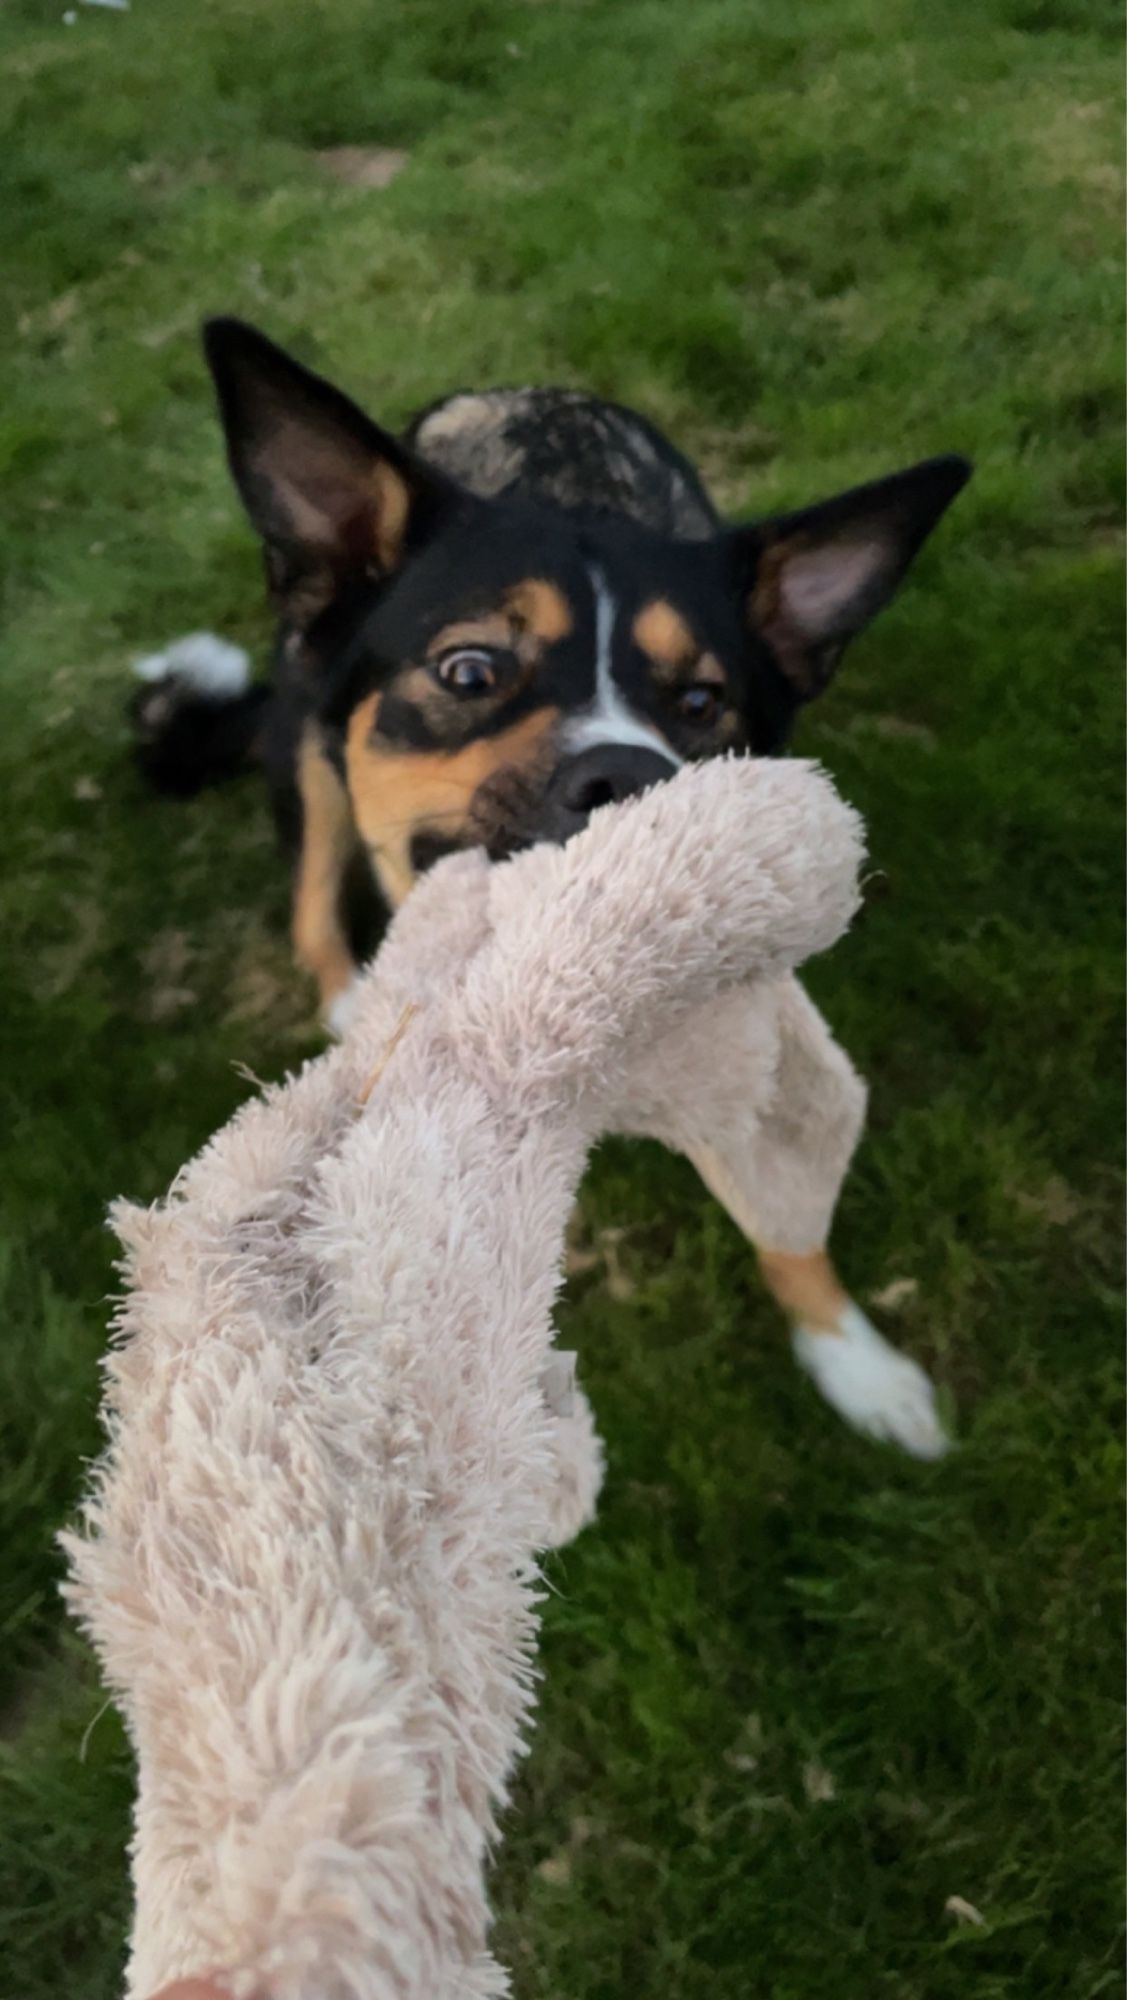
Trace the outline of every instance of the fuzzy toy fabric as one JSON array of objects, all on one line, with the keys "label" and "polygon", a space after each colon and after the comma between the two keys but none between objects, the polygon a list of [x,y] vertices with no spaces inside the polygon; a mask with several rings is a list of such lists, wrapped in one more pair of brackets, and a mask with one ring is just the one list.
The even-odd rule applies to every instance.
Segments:
[{"label": "fuzzy toy fabric", "polygon": [[509,1989],[489,1949],[484,1867],[532,1706],[539,1552],[573,1534],[593,1513],[603,1461],[585,1400],[560,1394],[551,1320],[568,1217],[590,1145],[604,1130],[657,1130],[709,1157],[714,1175],[767,1163],[758,1222],[783,1246],[820,1242],[859,1120],[858,1087],[842,1057],[812,1169],[778,1103],[779,1078],[824,1077],[829,1037],[789,975],[798,962],[835,942],[856,907],[859,822],[811,764],[736,760],[688,768],[643,798],[599,812],[573,841],[492,867],[477,853],[441,862],[406,904],[368,975],[348,1040],[245,1107],[182,1173],[159,1208],[116,1207],[128,1286],[107,1368],[108,1447],[69,1550],[71,1601],[93,1639],[135,1745],[140,1782],[132,1853],[136,1898],[128,1992],[143,1997],[170,1980],[219,1971],[232,1992],[288,2000],[481,2000]]}]

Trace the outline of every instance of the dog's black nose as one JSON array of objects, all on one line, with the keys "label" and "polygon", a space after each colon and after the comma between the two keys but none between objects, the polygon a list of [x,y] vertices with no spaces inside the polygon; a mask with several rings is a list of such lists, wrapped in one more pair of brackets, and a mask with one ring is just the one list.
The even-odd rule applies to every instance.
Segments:
[{"label": "dog's black nose", "polygon": [[674,774],[676,767],[673,758],[645,748],[619,744],[605,744],[586,750],[560,766],[549,788],[547,800],[550,824],[547,830],[551,838],[562,841],[585,826],[590,814],[600,806],[619,802]]}]

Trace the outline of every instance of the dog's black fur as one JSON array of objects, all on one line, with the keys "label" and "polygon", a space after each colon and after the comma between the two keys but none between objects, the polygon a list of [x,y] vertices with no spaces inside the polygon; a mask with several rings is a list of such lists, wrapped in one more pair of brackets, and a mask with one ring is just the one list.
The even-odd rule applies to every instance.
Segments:
[{"label": "dog's black fur", "polygon": [[809,509],[734,528],[721,523],[695,469],[640,415],[600,400],[553,389],[474,392],[443,398],[395,438],[256,331],[234,320],[213,320],[204,331],[235,480],[262,540],[280,628],[271,683],[224,702],[167,683],[147,692],[137,707],[142,760],[158,786],[185,794],[254,760],[268,771],[281,823],[297,841],[297,947],[330,999],[348,973],[329,905],[339,894],[349,850],[358,844],[393,905],[422,868],[450,846],[483,843],[496,855],[540,838],[566,838],[596,806],[668,774],[679,762],[732,750],[773,755],[785,746],[799,707],[826,687],[846,644],[892,596],[918,549],[970,474],[965,459],[941,456]]}]

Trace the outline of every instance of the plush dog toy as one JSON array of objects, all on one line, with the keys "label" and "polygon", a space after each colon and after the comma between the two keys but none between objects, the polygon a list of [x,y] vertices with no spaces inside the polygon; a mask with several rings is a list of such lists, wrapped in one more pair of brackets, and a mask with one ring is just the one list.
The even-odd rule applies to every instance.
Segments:
[{"label": "plush dog toy", "polygon": [[[602,1461],[588,1408],[551,1341],[565,1227],[590,1145],[602,1131],[657,1131],[700,1153],[725,1120],[766,1175],[755,1196],[768,1239],[798,1249],[820,1242],[859,1120],[859,1087],[789,974],[838,938],[855,908],[861,839],[858,821],[811,764],[736,760],[691,767],[640,799],[599,812],[580,836],[492,867],[479,853],[440,862],[396,919],[370,973],[347,1041],[242,1109],[151,1211],[116,1207],[129,1284],[108,1366],[108,1447],[69,1550],[71,1595],[126,1716],[140,1769],[133,1856],[136,1902],[128,1991],[144,1997],[169,1980],[219,1974],[230,1992],[282,2000],[479,2000],[509,1989],[488,1948],[484,1866],[532,1704],[539,1552],[573,1534],[593,1514]],[[815,1076],[831,1078],[813,1148],[787,1141]],[[779,1111],[783,1063],[799,1097]]]}]

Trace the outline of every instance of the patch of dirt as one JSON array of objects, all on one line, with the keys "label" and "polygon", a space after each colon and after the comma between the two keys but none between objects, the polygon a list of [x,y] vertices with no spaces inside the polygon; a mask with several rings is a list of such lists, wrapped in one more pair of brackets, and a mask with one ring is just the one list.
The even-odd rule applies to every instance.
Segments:
[{"label": "patch of dirt", "polygon": [[537,1865],[536,1872],[540,1879],[557,1886],[565,1885],[571,1880],[572,1868],[570,1857],[565,1853],[547,1857]]},{"label": "patch of dirt", "polygon": [[45,307],[37,311],[28,311],[19,316],[16,330],[23,336],[58,333],[68,325],[77,313],[81,302],[79,292],[73,289],[58,296]]},{"label": "patch of dirt", "polygon": [[832,1775],[826,1768],[815,1761],[810,1761],[803,1767],[802,1776],[803,1787],[807,1800],[812,1804],[832,1801],[836,1796],[836,1787]]},{"label": "patch of dirt", "polygon": [[607,1294],[618,1303],[636,1296],[637,1285],[624,1266],[621,1255],[621,1247],[628,1233],[620,1227],[608,1227],[597,1231],[593,1239],[587,1236],[582,1218],[576,1210],[568,1230],[564,1261],[565,1276],[578,1277],[601,1272]]},{"label": "patch of dirt", "polygon": [[226,1024],[253,1024],[256,1030],[268,1029],[273,1035],[287,1038],[308,1031],[316,1008],[311,988],[294,963],[287,939],[271,930],[265,921],[240,910],[232,923],[228,947],[229,972],[226,980],[224,1016]]},{"label": "patch of dirt", "polygon": [[724,1752],[724,1762],[732,1769],[746,1776],[754,1772],[759,1766],[765,1742],[765,1734],[761,1717],[755,1712],[745,1717],[736,1740]]},{"label": "patch of dirt", "polygon": [[321,166],[336,179],[346,185],[369,190],[386,188],[408,164],[409,153],[397,148],[342,145],[316,151],[315,157]]},{"label": "patch of dirt", "polygon": [[637,1290],[636,1284],[625,1268],[620,1255],[620,1249],[626,1237],[626,1230],[619,1228],[607,1229],[599,1231],[596,1241],[604,1260],[606,1272],[606,1289],[609,1296],[618,1303],[634,1298]]},{"label": "patch of dirt", "polygon": [[959,1895],[949,1895],[944,1904],[944,1911],[955,1918],[956,1922],[980,1928],[987,1928],[987,1920],[977,1907]]},{"label": "patch of dirt", "polygon": [[1015,1194],[1016,1203],[1024,1211],[1053,1226],[1067,1226],[1081,1214],[1081,1202],[1061,1176],[1052,1175],[1037,1192],[1019,1190]]},{"label": "patch of dirt", "polygon": [[40,954],[32,984],[35,997],[42,1002],[49,1002],[70,991],[101,949],[104,938],[104,919],[97,904],[84,898],[71,898],[65,904],[66,934]]},{"label": "patch of dirt", "polygon": [[183,308],[172,318],[161,323],[138,329],[135,336],[137,342],[148,350],[157,351],[174,341],[183,338],[190,330],[194,330],[198,321],[198,314],[194,302],[190,308]]},{"label": "patch of dirt", "polygon": [[918,1281],[909,1277],[902,1277],[891,1281],[883,1287],[869,1294],[869,1302],[878,1309],[890,1312],[896,1312],[916,1298],[919,1291]]},{"label": "patch of dirt", "polygon": [[[748,507],[748,488],[757,473],[777,459],[782,447],[782,440],[777,433],[749,421],[739,426],[693,425],[688,450],[712,498],[722,513],[736,514]],[[667,426],[675,440],[685,445],[684,439],[678,439],[678,426],[675,419]]]},{"label": "patch of dirt", "polygon": [[1055,87],[1051,92],[1038,93],[1032,106],[1025,102],[1022,111],[1022,135],[1029,145],[1028,155],[1037,179],[1050,185],[1071,185],[1082,190],[1086,198],[1118,210],[1122,197],[1122,174],[1119,159],[1110,142],[1111,102],[1062,99]]},{"label": "patch of dirt", "polygon": [[167,1021],[197,1003],[197,993],[182,982],[194,955],[187,933],[180,930],[170,929],[156,933],[140,957],[141,970],[148,984],[141,998],[140,1011],[143,1019],[155,1025]]},{"label": "patch of dirt", "polygon": [[238,1021],[265,1022],[281,1012],[287,1014],[293,1011],[296,975],[288,980],[269,964],[249,960],[236,967],[228,986],[228,1018]]},{"label": "patch of dirt", "polygon": [[561,1886],[566,1885],[571,1879],[573,1871],[573,1858],[576,1850],[582,1847],[603,1831],[598,1822],[586,1816],[576,1816],[569,1826],[567,1844],[552,1855],[544,1858],[536,1867],[536,1873],[543,1880],[551,1884]]},{"label": "patch of dirt", "polygon": [[939,740],[936,732],[927,726],[892,714],[876,714],[854,717],[852,727],[857,733],[872,734],[886,740],[912,743],[928,751],[934,751],[938,746]]}]

